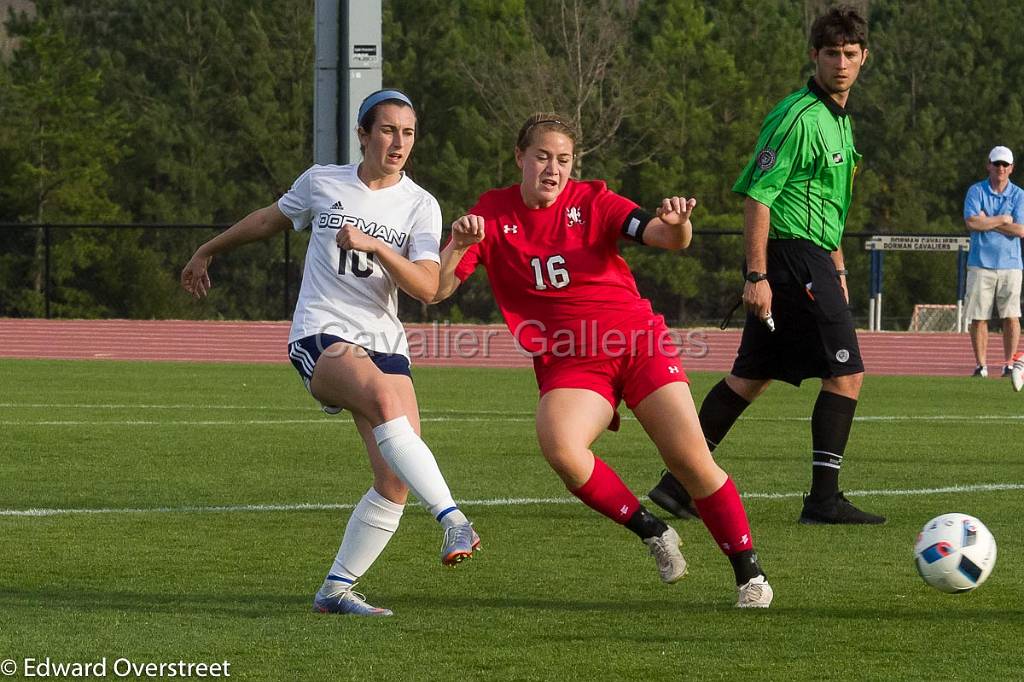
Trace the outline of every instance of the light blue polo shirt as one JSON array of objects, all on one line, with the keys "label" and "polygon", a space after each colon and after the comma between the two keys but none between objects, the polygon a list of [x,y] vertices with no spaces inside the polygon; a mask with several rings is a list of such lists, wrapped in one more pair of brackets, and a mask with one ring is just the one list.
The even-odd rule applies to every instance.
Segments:
[{"label": "light blue polo shirt", "polygon": [[[1022,269],[1021,238],[1005,235],[995,230],[980,232],[970,230],[970,247],[967,266],[991,269]],[[1024,224],[1024,190],[1010,182],[1002,193],[995,193],[987,179],[970,186],[964,204],[964,218],[975,217],[983,211],[988,217],[1006,214],[1012,215],[1014,224]]]}]

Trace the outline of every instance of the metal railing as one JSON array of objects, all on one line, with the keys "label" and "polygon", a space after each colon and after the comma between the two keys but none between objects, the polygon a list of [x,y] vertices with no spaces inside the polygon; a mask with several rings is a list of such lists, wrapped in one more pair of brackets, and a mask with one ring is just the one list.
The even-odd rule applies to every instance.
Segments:
[{"label": "metal railing", "polygon": [[[231,226],[231,223],[188,224],[184,223],[8,223],[0,222],[0,230],[43,230],[43,274],[44,318],[51,319],[51,303],[53,299],[53,286],[52,267],[54,246],[52,235],[54,230],[68,230],[93,228],[116,230],[129,229],[172,230],[223,230]],[[291,229],[283,232],[284,267],[282,275],[283,285],[281,319],[288,319],[291,315],[292,300],[291,253]]]}]

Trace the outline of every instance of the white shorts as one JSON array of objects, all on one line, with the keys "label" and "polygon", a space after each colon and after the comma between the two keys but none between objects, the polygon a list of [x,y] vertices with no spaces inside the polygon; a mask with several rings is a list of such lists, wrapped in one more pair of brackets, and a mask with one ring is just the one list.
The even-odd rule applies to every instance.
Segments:
[{"label": "white shorts", "polygon": [[1010,318],[1020,318],[1021,314],[1020,298],[1021,294],[1022,269],[989,269],[974,267],[968,267],[966,287],[965,317],[969,320],[990,320],[993,316],[993,308],[997,313],[996,317],[1001,319]]}]

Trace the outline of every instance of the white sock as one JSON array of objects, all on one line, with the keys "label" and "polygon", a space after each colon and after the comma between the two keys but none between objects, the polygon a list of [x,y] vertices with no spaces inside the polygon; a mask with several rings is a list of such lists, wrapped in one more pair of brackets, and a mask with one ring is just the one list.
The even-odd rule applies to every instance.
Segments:
[{"label": "white sock", "polygon": [[456,505],[431,451],[414,430],[406,417],[402,416],[374,427],[373,432],[380,451],[392,470],[424,504],[433,517],[446,527],[469,521]]},{"label": "white sock", "polygon": [[397,529],[405,506],[398,504],[385,498],[371,487],[356,506],[349,519],[340,547],[329,574],[321,589],[329,594],[349,587],[367,571],[384,549]]}]

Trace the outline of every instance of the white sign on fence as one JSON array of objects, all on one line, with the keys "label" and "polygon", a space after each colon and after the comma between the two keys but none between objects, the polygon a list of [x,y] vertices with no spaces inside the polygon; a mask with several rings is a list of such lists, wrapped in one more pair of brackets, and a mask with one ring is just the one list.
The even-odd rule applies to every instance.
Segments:
[{"label": "white sign on fence", "polygon": [[884,235],[870,238],[865,242],[865,248],[869,250],[922,251],[969,251],[970,238],[966,237],[945,237],[901,235]]}]

